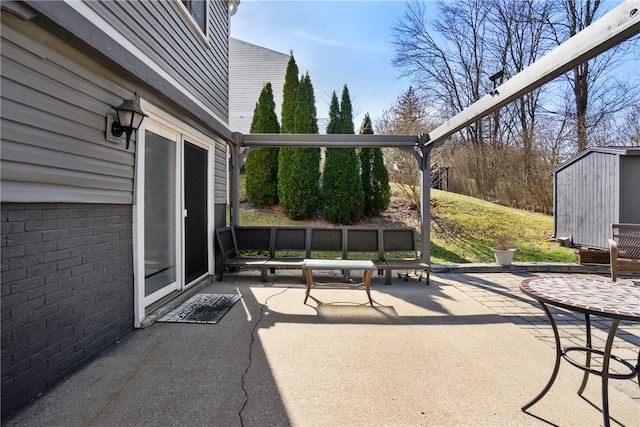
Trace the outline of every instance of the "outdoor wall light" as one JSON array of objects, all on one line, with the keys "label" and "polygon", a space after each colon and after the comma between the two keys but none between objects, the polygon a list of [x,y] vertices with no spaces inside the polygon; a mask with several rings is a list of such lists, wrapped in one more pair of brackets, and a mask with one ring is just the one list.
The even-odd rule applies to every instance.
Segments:
[{"label": "outdoor wall light", "polygon": [[[144,118],[148,116],[141,108],[138,102],[132,99],[124,100],[121,105],[117,107],[113,107],[116,111],[116,120],[112,121],[110,131],[112,136],[119,137],[124,133],[126,136],[126,149],[128,150],[130,142],[131,134],[139,128]],[[106,122],[109,123],[109,117]]]},{"label": "outdoor wall light", "polygon": [[500,70],[489,77],[489,79],[492,83],[493,85],[493,89],[488,93],[492,96],[496,96],[500,94],[496,88],[498,85],[498,81],[499,79],[501,84],[502,82],[502,78],[504,75],[504,70]]},{"label": "outdoor wall light", "polygon": [[240,4],[240,0],[228,0],[228,14],[229,16],[233,16],[236,12],[239,4]]}]

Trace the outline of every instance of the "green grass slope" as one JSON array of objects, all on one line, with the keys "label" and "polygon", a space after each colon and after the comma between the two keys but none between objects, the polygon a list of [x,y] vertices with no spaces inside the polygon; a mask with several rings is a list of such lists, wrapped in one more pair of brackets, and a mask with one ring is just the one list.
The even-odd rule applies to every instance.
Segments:
[{"label": "green grass slope", "polygon": [[[510,237],[510,246],[517,248],[513,261],[544,262],[575,262],[574,252],[570,249],[560,247],[552,239],[553,222],[551,216],[506,207],[478,199],[444,191],[431,190],[432,213],[431,236],[432,243],[431,262],[435,264],[466,263],[491,263],[496,261],[492,251],[497,234],[507,233]],[[311,225],[314,221],[296,221],[288,219],[276,207],[272,209],[241,209],[239,224],[244,225],[257,225],[300,226]],[[369,221],[359,223],[360,226],[379,226],[383,218],[370,218]],[[402,196],[397,186],[392,185],[393,196]],[[243,181],[240,186],[242,201]],[[319,226],[331,226],[322,222]]]},{"label": "green grass slope", "polygon": [[431,190],[432,212],[431,238],[432,242],[431,262],[436,264],[486,262],[494,262],[494,256],[491,249],[495,244],[496,235],[506,233],[510,238],[510,246],[517,248],[513,261],[544,262],[575,262],[575,256],[572,250],[560,247],[552,239],[553,221],[551,216],[510,208],[467,196],[436,190]]}]

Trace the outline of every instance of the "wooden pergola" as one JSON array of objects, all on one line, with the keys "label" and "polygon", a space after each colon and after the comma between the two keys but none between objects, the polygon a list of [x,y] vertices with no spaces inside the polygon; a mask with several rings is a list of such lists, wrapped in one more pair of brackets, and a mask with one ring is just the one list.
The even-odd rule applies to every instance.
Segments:
[{"label": "wooden pergola", "polygon": [[421,171],[421,260],[430,264],[430,158],[431,150],[445,143],[451,135],[531,91],[569,71],[578,65],[600,54],[622,42],[640,33],[640,0],[626,0],[626,1],[516,75],[506,81],[492,91],[429,133],[415,136],[407,135],[329,135],[307,134],[249,134],[233,133],[235,143],[231,144],[231,224],[237,225],[239,218],[239,172],[244,149],[255,149],[265,147],[330,147],[353,148],[398,148],[413,154]]}]

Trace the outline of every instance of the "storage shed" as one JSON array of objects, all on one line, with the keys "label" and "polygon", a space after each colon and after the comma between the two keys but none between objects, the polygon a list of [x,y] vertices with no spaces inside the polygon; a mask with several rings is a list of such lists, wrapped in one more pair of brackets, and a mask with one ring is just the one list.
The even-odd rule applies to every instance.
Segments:
[{"label": "storage shed", "polygon": [[605,249],[609,247],[607,241],[610,236],[612,223],[640,223],[640,147],[617,147],[612,146],[589,148],[551,171],[554,187],[554,238],[567,238],[573,246],[578,246]]}]

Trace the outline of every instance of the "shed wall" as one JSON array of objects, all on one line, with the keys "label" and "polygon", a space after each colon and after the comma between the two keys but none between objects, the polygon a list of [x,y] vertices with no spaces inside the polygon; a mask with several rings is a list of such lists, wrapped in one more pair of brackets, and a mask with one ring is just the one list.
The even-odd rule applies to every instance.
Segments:
[{"label": "shed wall", "polygon": [[569,237],[575,246],[586,246],[598,248],[606,248],[612,222],[617,222],[619,215],[618,203],[619,197],[618,178],[619,174],[618,163],[619,156],[612,154],[593,152],[557,172],[555,179],[556,203],[554,216],[556,237]]},{"label": "shed wall", "polygon": [[633,156],[622,156],[620,159],[620,209],[619,223],[631,223],[640,224],[640,154]]}]

